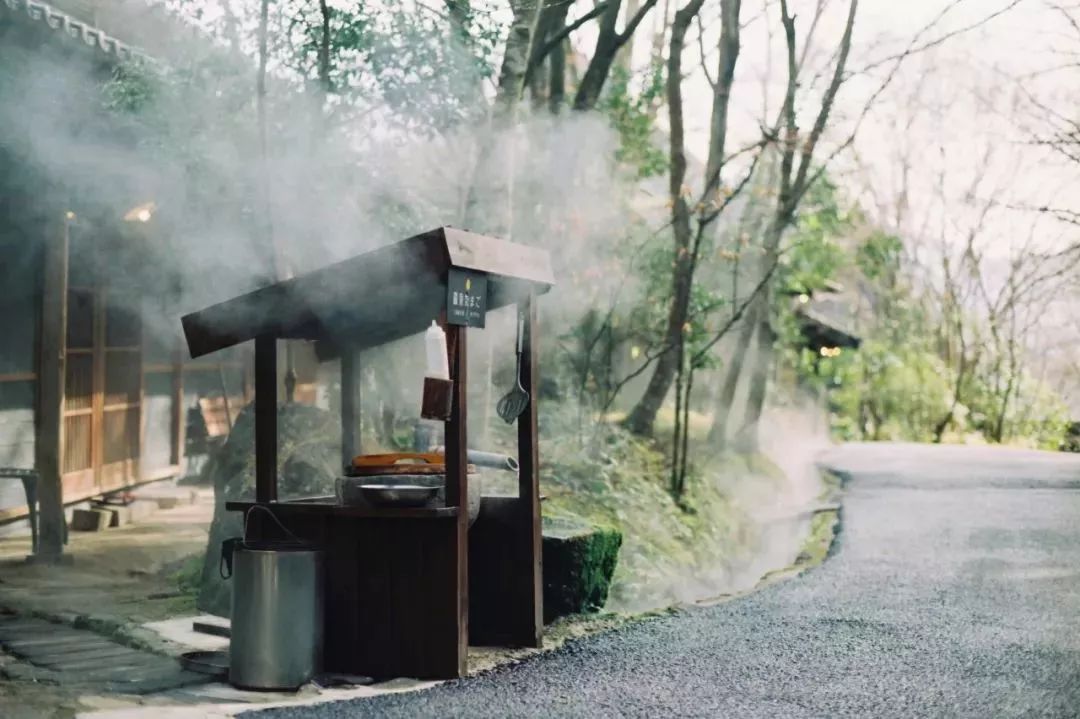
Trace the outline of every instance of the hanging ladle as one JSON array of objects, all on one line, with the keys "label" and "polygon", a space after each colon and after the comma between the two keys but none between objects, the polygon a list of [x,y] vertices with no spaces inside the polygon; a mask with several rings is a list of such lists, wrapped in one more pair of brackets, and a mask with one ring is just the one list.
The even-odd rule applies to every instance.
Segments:
[{"label": "hanging ladle", "polygon": [[515,420],[528,406],[530,397],[522,385],[521,380],[521,366],[523,350],[523,340],[524,318],[519,309],[517,327],[516,354],[516,365],[514,379],[515,385],[509,392],[499,399],[496,407],[499,417],[511,425]]}]

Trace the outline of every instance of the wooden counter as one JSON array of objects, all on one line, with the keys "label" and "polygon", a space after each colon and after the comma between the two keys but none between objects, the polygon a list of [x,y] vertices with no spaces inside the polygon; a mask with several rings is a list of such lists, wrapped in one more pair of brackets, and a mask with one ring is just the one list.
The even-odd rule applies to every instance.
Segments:
[{"label": "wooden counter", "polygon": [[256,506],[264,507],[279,517],[290,516],[316,516],[345,517],[359,519],[436,519],[457,517],[458,507],[404,508],[383,508],[364,506],[341,506],[331,497],[304,500],[265,503],[240,501],[226,502],[226,509],[230,511],[245,511]]},{"label": "wooden counter", "polygon": [[[257,503],[267,507],[287,529],[301,539],[316,543],[324,549],[324,671],[382,677],[409,676],[419,678],[442,678],[460,673],[457,632],[460,609],[456,582],[458,514],[457,507],[384,509],[340,506],[327,500],[271,503],[228,502],[228,510],[245,512]],[[247,536],[252,539],[283,539],[285,534],[265,512],[251,512],[248,521]]]}]

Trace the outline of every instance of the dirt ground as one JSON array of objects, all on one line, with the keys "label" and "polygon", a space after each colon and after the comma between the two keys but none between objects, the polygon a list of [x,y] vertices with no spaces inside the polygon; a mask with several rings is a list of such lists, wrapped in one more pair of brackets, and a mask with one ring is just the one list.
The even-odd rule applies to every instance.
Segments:
[{"label": "dirt ground", "polygon": [[71,532],[67,550],[71,564],[46,565],[25,562],[30,551],[29,537],[0,540],[0,606],[12,609],[30,608],[43,613],[102,616],[142,623],[176,615],[186,600],[173,577],[187,560],[204,552],[213,508],[212,495],[201,491],[195,503],[157,511],[138,524],[99,532]]}]

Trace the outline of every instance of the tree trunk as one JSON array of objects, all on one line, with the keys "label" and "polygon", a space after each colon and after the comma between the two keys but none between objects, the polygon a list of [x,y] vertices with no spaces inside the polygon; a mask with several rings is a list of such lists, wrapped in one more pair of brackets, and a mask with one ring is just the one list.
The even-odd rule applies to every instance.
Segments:
[{"label": "tree trunk", "polygon": [[[579,85],[573,104],[574,109],[578,111],[588,111],[595,107],[619,51],[630,39],[640,22],[658,0],[646,0],[632,15],[628,13],[626,27],[622,33],[617,32],[617,23],[623,0],[608,0],[608,4],[600,18],[598,37],[591,60]],[[691,20],[700,8],[701,3],[691,0],[688,7],[693,6],[697,7],[690,16]]]},{"label": "tree trunk", "polygon": [[790,222],[790,215],[784,206],[780,204],[776,218],[770,226],[765,238],[760,273],[764,283],[753,300],[751,316],[755,325],[756,348],[746,405],[742,425],[734,440],[736,450],[743,453],[752,453],[759,450],[758,427],[766,398],[769,374],[772,363],[773,346],[775,337],[771,323],[771,308],[773,279],[771,275],[779,259],[779,245],[784,230]]},{"label": "tree trunk", "polygon": [[933,433],[933,443],[938,444],[942,442],[943,435],[954,416],[956,409],[960,403],[962,387],[964,381],[966,364],[965,357],[963,354],[954,388],[953,397],[950,406],[946,414],[938,423],[935,427]]},{"label": "tree trunk", "polygon": [[684,358],[685,343],[680,343],[676,356],[675,389],[675,406],[672,445],[672,459],[670,489],[673,497],[677,500],[681,498],[681,458],[682,434],[686,431],[683,422],[683,403],[685,399],[683,395],[683,387],[685,363]]},{"label": "tree trunk", "polygon": [[1000,406],[994,429],[994,440],[1000,444],[1004,441],[1006,417],[1009,405],[1017,386],[1017,378],[1019,373],[1014,344],[1010,339],[1009,360],[1008,366],[1009,376],[1001,398]]},{"label": "tree trunk", "polygon": [[[780,0],[781,20],[784,28],[787,63],[787,80],[781,116],[784,129],[782,136],[778,197],[775,215],[765,239],[762,273],[771,272],[779,259],[779,246],[784,232],[793,222],[800,202],[809,186],[817,176],[809,174],[816,147],[826,127],[834,102],[845,77],[846,63],[850,50],[858,0],[850,0],[847,19],[837,53],[832,76],[809,134],[804,136],[800,131],[797,121],[796,95],[799,85],[799,64],[796,51],[795,17],[790,14],[787,0]],[[756,306],[754,313],[757,319],[757,349],[743,424],[736,438],[736,447],[743,452],[755,452],[759,449],[758,427],[763,410],[772,360],[774,337],[770,315],[773,279],[769,276],[755,300]]]},{"label": "tree trunk", "polygon": [[728,428],[739,380],[758,324],[756,314],[752,312],[743,321],[733,354],[727,366],[721,391],[716,405],[714,421],[708,437],[709,444],[719,449],[725,448],[728,443]]},{"label": "tree trunk", "polygon": [[[623,72],[629,76],[632,69],[634,43],[632,39],[622,46],[616,54],[615,64]],[[632,18],[640,10],[641,0],[627,0],[624,14],[626,18]]]},{"label": "tree trunk", "polygon": [[585,111],[595,107],[619,49],[618,36],[616,25],[620,12],[622,0],[610,0],[607,8],[600,18],[598,36],[592,57],[578,88],[574,101],[574,110]]},{"label": "tree trunk", "polygon": [[756,345],[755,360],[752,367],[747,403],[742,425],[734,441],[734,446],[739,452],[747,454],[756,453],[760,447],[758,430],[767,393],[768,378],[772,363],[773,344],[775,339],[769,315],[771,294],[768,284],[755,299],[754,316],[756,320]]},{"label": "tree trunk", "polygon": [[330,59],[331,41],[331,12],[326,0],[319,0],[321,23],[318,62],[318,72],[320,84],[324,97],[330,93],[332,88],[330,73],[331,63]]},{"label": "tree trunk", "polygon": [[522,94],[525,75],[528,68],[533,38],[542,9],[542,4],[531,0],[515,0],[511,5],[513,15],[499,76],[496,99],[496,113],[505,117],[515,108]]},{"label": "tree trunk", "polygon": [[[673,278],[672,300],[669,312],[663,348],[658,358],[653,375],[643,395],[627,419],[626,426],[631,432],[643,436],[651,435],[657,414],[673,383],[678,365],[679,348],[683,341],[683,333],[687,318],[692,280],[692,273],[689,252],[685,249],[690,245],[688,210],[685,232],[676,231],[675,243],[677,256]],[[685,208],[685,199],[680,202]]]},{"label": "tree trunk", "polygon": [[549,63],[550,77],[548,85],[548,105],[550,113],[557,115],[562,111],[566,94],[566,69],[567,41],[563,40],[555,50],[549,55]]},{"label": "tree trunk", "polygon": [[531,101],[534,108],[543,107],[550,94],[551,75],[543,71],[545,62],[551,57],[558,55],[562,45],[561,41],[555,50],[547,51],[548,39],[565,27],[565,23],[570,4],[562,0],[545,0],[536,24],[535,33],[530,45],[529,60],[524,80],[527,84]]},{"label": "tree trunk", "polygon": [[505,137],[509,140],[508,133],[513,127],[530,55],[532,40],[542,5],[531,0],[516,0],[511,4],[514,14],[499,75],[493,114],[488,135],[481,140],[472,181],[469,188],[463,220],[466,229],[509,238],[512,219],[511,196],[512,170],[503,164],[499,139]]},{"label": "tree trunk", "polygon": [[672,226],[674,238],[672,292],[663,344],[655,369],[645,392],[628,417],[626,425],[631,432],[642,436],[651,434],[656,416],[669,391],[676,374],[686,321],[692,283],[693,265],[690,249],[691,237],[691,214],[683,188],[687,167],[684,140],[684,124],[682,100],[682,54],[686,35],[694,17],[702,5],[704,0],[692,0],[687,6],[677,12],[673,26],[668,64],[667,94],[670,122],[670,154],[669,193],[672,203]]}]

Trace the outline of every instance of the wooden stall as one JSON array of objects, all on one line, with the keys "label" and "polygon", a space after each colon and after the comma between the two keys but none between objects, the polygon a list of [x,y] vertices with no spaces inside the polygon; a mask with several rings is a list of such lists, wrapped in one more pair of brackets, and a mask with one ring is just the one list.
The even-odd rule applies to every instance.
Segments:
[{"label": "wooden stall", "polygon": [[[521,382],[532,398],[537,388],[537,296],[553,286],[550,258],[545,251],[447,227],[437,229],[213,306],[182,318],[189,349],[194,358],[249,340],[255,343],[256,494],[253,502],[230,502],[229,510],[246,511],[256,504],[267,508],[292,534],[323,545],[326,555],[324,670],[382,677],[452,678],[465,674],[468,643],[538,646],[542,629],[541,541],[536,402],[532,401],[518,418],[518,496],[484,498],[471,530],[468,515],[467,326],[482,326],[485,312],[515,304],[523,327]],[[330,499],[285,502],[277,500],[277,339],[315,340],[320,356],[341,358],[342,465],[359,455],[359,371],[365,349],[423,332],[435,319],[446,331],[452,400],[445,426],[445,505],[417,508],[346,507]],[[280,529],[251,512],[247,539],[280,539]],[[484,287],[479,300],[462,309],[453,288],[464,279],[472,287]]]}]

